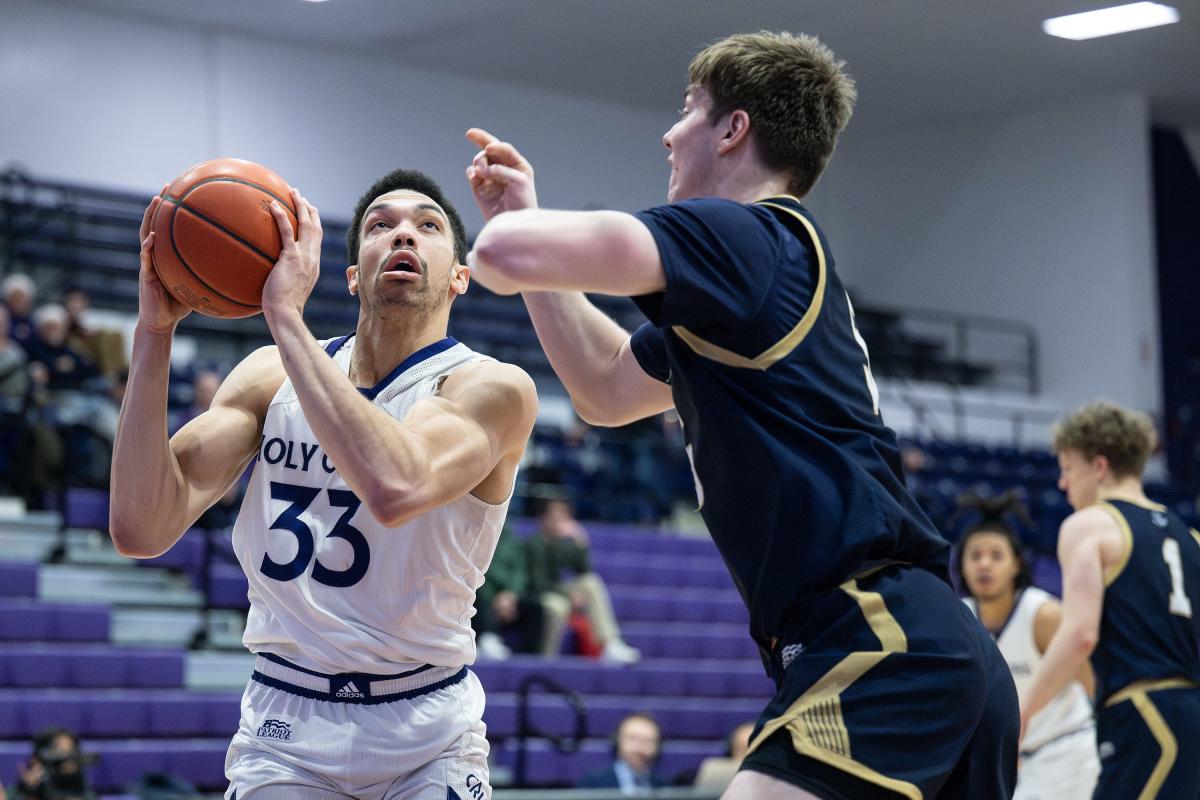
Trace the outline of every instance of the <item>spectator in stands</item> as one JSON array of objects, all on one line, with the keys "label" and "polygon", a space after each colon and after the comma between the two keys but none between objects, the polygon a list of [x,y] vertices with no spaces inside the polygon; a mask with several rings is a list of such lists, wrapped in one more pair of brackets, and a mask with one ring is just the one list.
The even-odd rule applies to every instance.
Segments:
[{"label": "spectator in stands", "polygon": [[58,304],[49,304],[39,308],[34,314],[35,338],[27,348],[34,366],[34,381],[47,392],[54,421],[60,425],[81,425],[111,443],[115,436],[119,409],[107,395],[107,382],[92,362],[68,344],[69,318],[65,309]]},{"label": "spectator in stands", "polygon": [[726,752],[724,756],[705,758],[700,764],[691,783],[698,790],[708,793],[718,793],[724,791],[739,768],[748,750],[752,733],[755,726],[753,721],[748,721],[737,726],[728,736],[726,742]]},{"label": "spectator in stands", "polygon": [[512,652],[533,653],[541,649],[544,638],[544,612],[539,597],[529,594],[529,573],[524,541],[516,536],[506,525],[502,532],[484,583],[476,592],[476,615],[473,619],[473,627],[477,635],[477,646],[480,657],[496,660],[507,658]]},{"label": "spectator in stands", "polygon": [[636,712],[628,715],[619,723],[614,739],[614,761],[611,766],[584,776],[577,784],[577,788],[619,788],[621,794],[626,796],[649,795],[653,789],[665,786],[665,782],[655,769],[661,751],[661,729],[654,717],[645,712]]},{"label": "spectator in stands", "polygon": [[11,315],[6,306],[0,305],[0,413],[7,415],[21,412],[25,406],[29,389],[29,377],[27,367],[27,356],[23,348],[9,336]]},{"label": "spectator in stands", "polygon": [[526,542],[530,592],[541,599],[545,617],[545,631],[542,648],[542,654],[551,657],[559,653],[565,628],[572,611],[580,613],[587,619],[602,649],[601,658],[616,663],[635,663],[640,657],[640,652],[623,641],[607,589],[602,579],[591,568],[588,538],[586,532],[573,515],[570,506],[563,500],[552,500],[547,502],[540,517],[539,533]]},{"label": "spectator in stands", "polygon": [[28,508],[38,509],[45,506],[44,493],[57,487],[63,458],[61,440],[55,431],[30,412],[32,397],[32,384],[27,354],[17,342],[9,337],[10,311],[0,303],[0,463],[5,479],[0,482],[23,498]]},{"label": "spectator in stands", "polygon": [[31,318],[36,289],[35,284],[29,276],[18,272],[6,278],[2,285],[3,302],[10,314],[9,331],[10,337],[23,347],[34,337],[34,326]]},{"label": "spectator in stands", "polygon": [[96,795],[91,791],[84,768],[89,761],[88,754],[81,752],[77,736],[73,732],[60,728],[49,728],[38,733],[33,740],[33,751],[28,761],[20,767],[18,782],[10,790],[11,800],[90,800]]},{"label": "spectator in stands", "polygon": [[91,304],[90,296],[82,288],[69,288],[63,294],[63,304],[68,316],[68,328],[67,343],[96,366],[100,373],[111,379],[128,366],[125,351],[124,336],[117,330],[93,327],[88,320],[88,314]]}]

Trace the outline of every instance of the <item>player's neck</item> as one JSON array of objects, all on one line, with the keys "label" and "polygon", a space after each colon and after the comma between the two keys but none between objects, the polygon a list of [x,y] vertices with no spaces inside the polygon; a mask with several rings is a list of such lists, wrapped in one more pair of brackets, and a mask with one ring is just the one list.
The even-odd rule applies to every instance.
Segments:
[{"label": "player's neck", "polygon": [[361,317],[357,326],[349,373],[350,380],[358,387],[372,387],[389,374],[408,357],[425,347],[444,339],[447,335],[447,320],[445,315],[440,314],[426,319],[414,317],[398,320],[387,320],[377,317]]},{"label": "player's neck", "polygon": [[754,155],[747,150],[742,152],[736,164],[732,164],[720,174],[714,176],[711,195],[743,203],[749,203],[767,198],[792,194],[787,176],[763,166]]},{"label": "player's neck", "polygon": [[1135,476],[1115,480],[1110,484],[1099,487],[1097,494],[1098,503],[1113,500],[1130,502],[1139,505],[1144,505],[1150,502],[1144,491],[1141,480]]},{"label": "player's neck", "polygon": [[1013,591],[988,600],[977,600],[980,621],[991,633],[997,633],[1004,625],[1011,615],[1017,601],[1017,592]]}]

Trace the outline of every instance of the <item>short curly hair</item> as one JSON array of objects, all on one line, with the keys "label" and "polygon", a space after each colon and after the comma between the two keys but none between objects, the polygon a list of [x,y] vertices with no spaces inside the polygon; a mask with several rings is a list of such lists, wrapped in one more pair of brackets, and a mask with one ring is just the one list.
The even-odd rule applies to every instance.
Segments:
[{"label": "short curly hair", "polygon": [[748,112],[761,159],[768,168],[789,172],[789,191],[801,198],[808,193],[819,179],[833,153],[839,135],[851,119],[857,94],[854,82],[845,72],[845,62],[837,60],[830,49],[813,36],[783,32],[764,31],[730,36],[712,44],[695,56],[689,66],[689,85],[705,89],[712,99],[710,122],[738,108]]},{"label": "short curly hair", "polygon": [[440,187],[432,178],[416,170],[396,169],[378,179],[358,200],[350,226],[347,231],[347,264],[357,264],[363,217],[374,200],[383,195],[394,191],[409,190],[426,195],[444,211],[449,221],[455,245],[455,257],[461,265],[466,263],[467,239],[464,225],[456,209],[446,198]]},{"label": "short curly hair", "polygon": [[1094,402],[1069,415],[1055,426],[1053,436],[1053,450],[1058,453],[1074,449],[1089,459],[1101,454],[1105,457],[1113,474],[1118,477],[1140,476],[1150,455],[1157,447],[1157,436],[1154,425],[1146,414],[1124,408],[1108,402]]}]

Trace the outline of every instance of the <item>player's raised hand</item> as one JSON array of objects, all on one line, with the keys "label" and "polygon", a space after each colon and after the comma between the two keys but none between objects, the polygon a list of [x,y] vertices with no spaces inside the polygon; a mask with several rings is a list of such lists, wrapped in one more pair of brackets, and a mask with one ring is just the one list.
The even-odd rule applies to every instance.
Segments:
[{"label": "player's raised hand", "polygon": [[298,237],[294,231],[287,214],[278,203],[272,203],[271,210],[281,234],[282,246],[280,254],[264,285],[262,303],[270,323],[271,312],[293,310],[300,314],[319,277],[321,245],[323,234],[318,210],[293,188],[291,195],[297,218]]},{"label": "player's raised hand", "polygon": [[512,144],[501,141],[483,129],[471,127],[466,134],[468,139],[481,148],[466,171],[477,204],[486,222],[502,212],[537,207],[533,168]]},{"label": "player's raised hand", "polygon": [[153,219],[169,186],[165,184],[159,195],[152,199],[144,214],[139,233],[140,246],[139,297],[139,323],[153,333],[164,334],[172,333],[177,323],[191,312],[191,308],[177,300],[166,289],[153,265],[152,251],[154,244]]}]

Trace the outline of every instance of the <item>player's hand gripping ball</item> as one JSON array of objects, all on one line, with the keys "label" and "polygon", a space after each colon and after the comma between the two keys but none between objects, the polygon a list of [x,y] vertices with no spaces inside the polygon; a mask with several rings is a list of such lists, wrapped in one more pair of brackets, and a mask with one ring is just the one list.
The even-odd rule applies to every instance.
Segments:
[{"label": "player's hand gripping ball", "polygon": [[155,235],[152,250],[153,265],[164,286],[178,301],[207,316],[222,318],[248,317],[261,311],[263,285],[283,246],[270,204],[277,202],[288,216],[294,232],[298,227],[289,185],[273,171],[257,163],[239,159],[225,158],[203,162],[187,170],[167,187],[151,224]]}]

